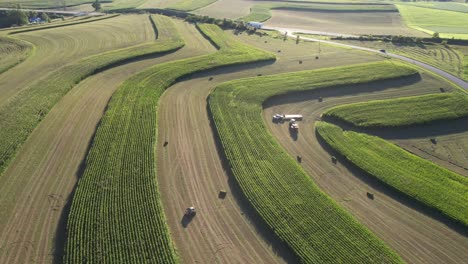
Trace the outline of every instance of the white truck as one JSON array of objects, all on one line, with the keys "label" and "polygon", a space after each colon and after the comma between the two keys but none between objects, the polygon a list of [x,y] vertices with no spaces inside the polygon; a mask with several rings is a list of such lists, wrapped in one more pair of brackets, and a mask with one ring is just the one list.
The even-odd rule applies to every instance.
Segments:
[{"label": "white truck", "polygon": [[285,121],[293,119],[298,120],[302,120],[303,116],[299,114],[276,114],[273,116],[273,120],[276,121]]}]

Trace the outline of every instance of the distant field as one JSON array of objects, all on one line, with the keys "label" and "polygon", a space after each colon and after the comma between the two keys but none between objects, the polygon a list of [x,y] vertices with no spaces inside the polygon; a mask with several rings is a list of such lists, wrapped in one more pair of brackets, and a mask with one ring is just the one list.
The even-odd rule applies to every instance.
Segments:
[{"label": "distant field", "polygon": [[403,18],[408,26],[421,31],[431,34],[435,32],[439,33],[440,37],[447,38],[468,39],[468,15],[465,13],[431,9],[405,5],[397,5],[398,8]]},{"label": "distant field", "polygon": [[428,8],[433,9],[449,11],[468,13],[468,4],[452,2],[411,2],[413,3],[406,2],[397,3],[400,5],[408,5],[412,6]]},{"label": "distant field", "polygon": [[[463,77],[464,68],[463,61],[464,56],[463,54],[464,50],[462,46],[450,45],[447,46],[435,43],[396,43],[380,41],[370,41],[348,40],[333,40],[337,42],[377,49],[384,49],[388,52],[402,55],[426,63],[457,76]],[[315,39],[317,36],[312,35]]]},{"label": "distant field", "polygon": [[271,18],[272,15],[270,10],[313,11],[326,12],[354,12],[358,13],[369,12],[397,12],[396,8],[392,5],[354,5],[338,4],[334,5],[330,4],[303,4],[289,3],[285,3],[263,4],[256,5],[250,8],[250,14],[246,16],[241,18],[241,20],[246,21],[265,21]]},{"label": "distant field", "polygon": [[324,112],[324,116],[340,119],[358,127],[392,127],[405,126],[428,123],[436,121],[455,119],[468,116],[468,94],[457,92],[452,93],[444,93],[394,99],[373,101],[367,102],[337,106]]},{"label": "distant field", "polygon": [[45,0],[41,1],[31,0],[0,0],[0,7],[13,7],[19,4],[24,8],[42,8],[59,7],[75,5],[94,2],[91,0]]},{"label": "distant field", "polygon": [[217,1],[218,0],[179,0],[174,4],[169,6],[168,9],[172,9],[184,11],[192,11],[203,7],[213,3]]},{"label": "distant field", "polygon": [[33,46],[27,42],[10,38],[0,37],[0,74],[25,60],[31,53]]},{"label": "distant field", "polygon": [[409,28],[404,24],[398,12],[333,12],[278,10],[272,10],[273,15],[272,18],[265,22],[266,25],[271,26],[294,28],[302,28],[311,30],[349,34],[399,35],[423,37],[428,35],[415,29]]}]

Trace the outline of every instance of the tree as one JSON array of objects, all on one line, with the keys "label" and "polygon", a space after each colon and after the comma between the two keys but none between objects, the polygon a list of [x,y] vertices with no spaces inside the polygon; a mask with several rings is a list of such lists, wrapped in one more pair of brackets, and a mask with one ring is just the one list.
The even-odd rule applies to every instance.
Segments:
[{"label": "tree", "polygon": [[94,11],[97,11],[101,10],[101,4],[99,0],[94,0],[96,1],[92,3],[92,7],[96,10]]},{"label": "tree", "polygon": [[42,21],[46,22],[50,22],[50,18],[49,17],[46,13],[42,12],[43,13],[40,13],[39,17],[40,17]]},{"label": "tree", "polygon": [[436,39],[440,38],[440,36],[438,32],[434,32],[432,37]]}]

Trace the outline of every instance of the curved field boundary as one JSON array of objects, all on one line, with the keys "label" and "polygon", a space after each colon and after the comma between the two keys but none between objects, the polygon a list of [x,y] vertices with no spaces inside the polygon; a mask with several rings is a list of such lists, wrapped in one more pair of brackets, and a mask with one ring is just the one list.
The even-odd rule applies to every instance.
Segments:
[{"label": "curved field boundary", "polygon": [[34,129],[60,98],[82,80],[91,75],[114,65],[133,59],[150,55],[155,54],[173,51],[181,48],[184,44],[178,35],[174,34],[175,28],[170,19],[162,16],[150,16],[154,24],[158,25],[160,37],[158,41],[117,50],[85,58],[77,62],[64,66],[45,78],[40,80],[24,90],[20,92],[7,103],[0,108],[0,126],[2,129],[0,132],[0,174],[1,174],[18,149],[23,143]]},{"label": "curved field boundary", "polygon": [[31,55],[34,50],[34,46],[28,42],[12,38],[0,37],[0,74],[12,68],[22,62]]},{"label": "curved field boundary", "polygon": [[321,138],[353,164],[386,184],[436,210],[456,221],[468,226],[468,179],[410,153],[378,137],[350,131],[343,131],[340,127],[324,122],[316,122],[316,129]]},{"label": "curved field boundary", "polygon": [[190,74],[223,66],[276,59],[274,55],[245,45],[225,35],[220,28],[214,25],[203,24],[197,26],[219,49],[217,53],[157,65],[146,70],[127,80],[116,92],[110,102],[98,129],[92,146],[86,160],[86,168],[83,176],[80,180],[74,197],[67,227],[68,233],[67,247],[65,259],[65,263],[75,263],[85,259],[91,262],[110,262],[135,263],[140,262],[163,263],[172,263],[177,262],[162,207],[156,179],[155,160],[155,153],[157,121],[157,102],[164,90],[181,78]]},{"label": "curved field boundary", "polygon": [[455,93],[438,94],[434,94],[401,98],[396,99],[382,100],[343,105],[334,107],[329,109],[322,114],[325,117],[337,119],[348,123],[357,127],[363,127],[367,128],[374,127],[396,127],[430,123],[436,121],[456,119],[468,116],[468,94],[461,92],[453,92]]},{"label": "curved field boundary", "polygon": [[177,3],[170,6],[166,9],[170,9],[188,12],[189,11],[193,11],[209,5],[217,1],[218,0],[179,0]]},{"label": "curved field boundary", "polygon": [[303,263],[367,263],[374,262],[397,263],[402,262],[401,258],[319,189],[298,164],[283,150],[266,129],[262,116],[262,104],[269,98],[287,93],[331,87],[339,85],[364,83],[413,75],[418,74],[414,69],[389,62],[380,62],[365,64],[244,79],[225,83],[217,87],[210,97],[209,105],[227,160],[235,178],[246,197],[266,223],[297,255]]},{"label": "curved field boundary", "polygon": [[270,19],[272,15],[271,12],[272,9],[283,10],[310,11],[337,12],[397,12],[398,10],[392,5],[353,5],[341,4],[337,5],[323,4],[307,4],[306,2],[302,4],[289,3],[267,4],[256,5],[250,8],[250,14],[244,17],[240,18],[240,20],[245,21],[259,21],[261,22]]},{"label": "curved field boundary", "polygon": [[36,27],[36,26],[32,27],[28,27],[23,29],[15,30],[8,32],[8,34],[13,35],[11,34],[16,34],[34,31],[62,27],[93,22],[102,20],[107,19],[113,18],[120,15],[121,14],[115,14],[111,15],[94,18],[84,19],[77,21],[61,23],[50,25]]}]

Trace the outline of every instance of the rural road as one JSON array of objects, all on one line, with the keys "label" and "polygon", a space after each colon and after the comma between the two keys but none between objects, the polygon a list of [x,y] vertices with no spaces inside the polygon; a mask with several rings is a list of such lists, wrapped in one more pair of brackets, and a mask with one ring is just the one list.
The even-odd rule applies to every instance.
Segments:
[{"label": "rural road", "polygon": [[[98,12],[93,12],[73,11],[67,11],[51,10],[31,9],[20,9],[21,11],[30,12],[37,12],[55,14],[71,15],[78,16],[98,16],[105,15],[104,13]],[[18,10],[15,8],[0,8],[1,11],[14,10]]]},{"label": "rural road", "polygon": [[[300,36],[302,40],[318,42],[351,48],[376,53],[385,54],[386,56],[402,60],[413,64],[426,69],[438,75],[447,79],[465,89],[468,90],[468,83],[461,79],[451,74],[430,65],[407,57],[391,53],[384,53],[378,50],[359,46],[346,44],[332,41],[318,39]],[[263,29],[270,30],[276,30],[284,34],[285,33],[289,36],[293,37],[297,37],[294,32],[299,33],[297,32],[308,34],[318,34],[332,36],[342,36],[346,37],[347,35],[335,33],[331,33],[312,31],[304,29],[287,28],[273,27],[263,27]]]}]

